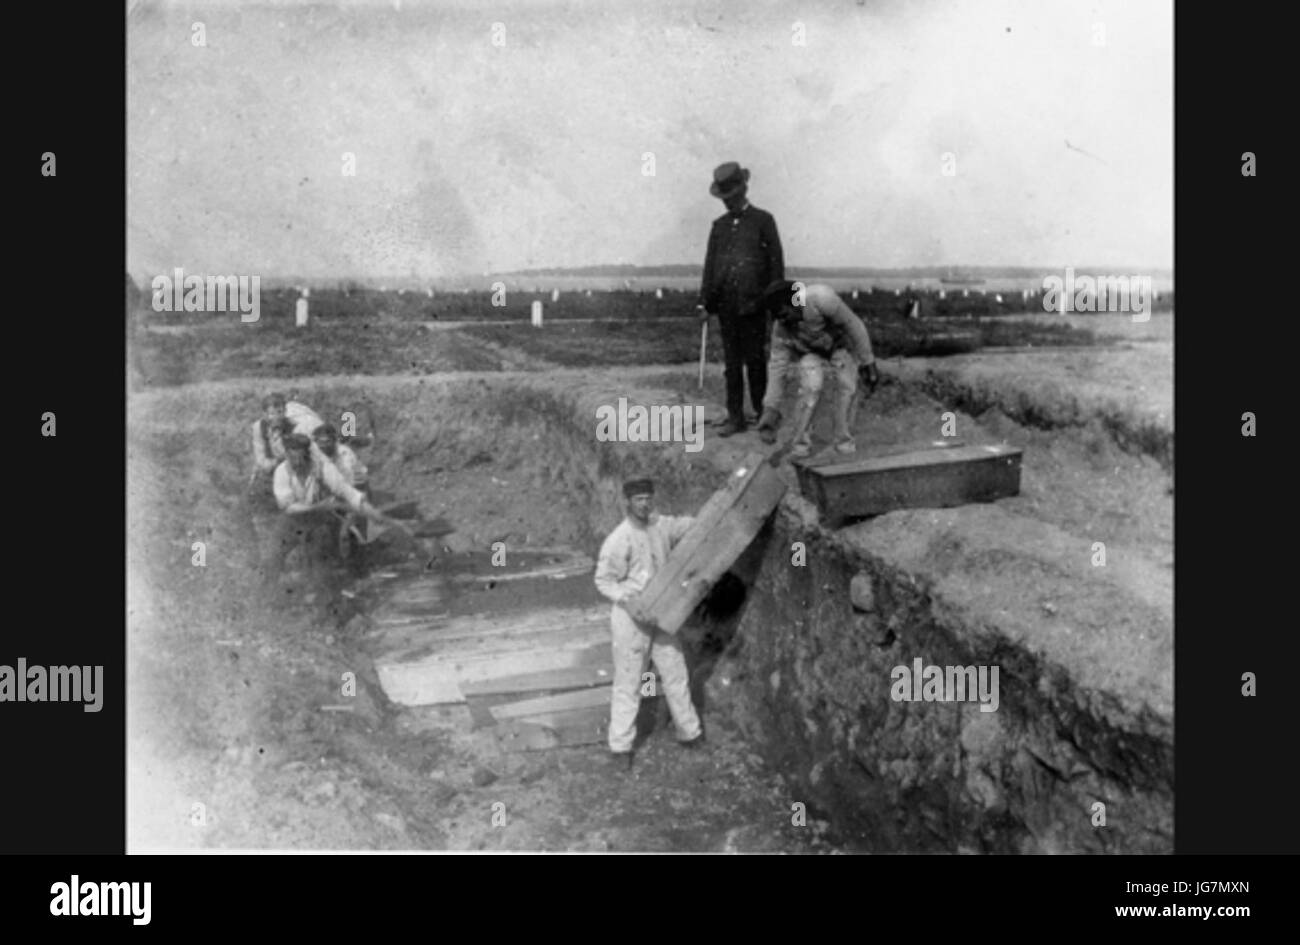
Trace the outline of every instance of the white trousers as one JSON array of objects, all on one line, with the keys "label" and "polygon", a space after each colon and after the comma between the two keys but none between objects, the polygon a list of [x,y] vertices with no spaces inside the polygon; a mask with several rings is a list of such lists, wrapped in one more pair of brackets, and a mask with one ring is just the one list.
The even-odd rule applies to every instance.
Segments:
[{"label": "white trousers", "polygon": [[780,410],[785,391],[786,374],[797,365],[799,381],[794,417],[792,444],[807,447],[811,445],[811,420],[822,393],[825,374],[832,374],[836,380],[833,419],[835,443],[851,441],[851,408],[857,388],[857,362],[846,349],[836,349],[828,359],[812,353],[803,355],[796,361],[785,347],[774,343],[768,365],[768,384],[764,399],[764,408]]},{"label": "white trousers", "polygon": [[702,733],[701,724],[692,702],[689,687],[689,676],[680,640],[675,636],[638,623],[624,608],[616,604],[612,607],[611,622],[614,673],[608,743],[613,752],[626,752],[632,749],[636,733],[636,723],[647,664],[653,662],[655,670],[654,693],[662,692],[667,702],[679,741],[689,741]]}]

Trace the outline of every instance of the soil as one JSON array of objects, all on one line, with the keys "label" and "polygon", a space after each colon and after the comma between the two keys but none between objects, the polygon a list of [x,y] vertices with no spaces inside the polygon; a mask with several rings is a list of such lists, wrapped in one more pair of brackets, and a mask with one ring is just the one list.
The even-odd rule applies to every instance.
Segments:
[{"label": "soil", "polygon": [[[728,716],[725,662],[709,673],[708,748],[696,754],[676,747],[657,700],[645,701],[646,738],[631,774],[612,768],[602,745],[503,755],[460,707],[404,708],[388,703],[374,675],[365,614],[379,573],[449,571],[500,539],[520,549],[569,547],[593,556],[601,535],[592,520],[593,455],[554,442],[536,391],[551,391],[560,403],[579,384],[615,400],[630,381],[677,392],[717,417],[722,390],[716,364],[698,392],[693,371],[667,365],[563,371],[504,339],[487,346],[450,331],[431,353],[427,332],[416,329],[359,351],[347,377],[279,343],[250,363],[211,367],[230,343],[185,339],[165,358],[149,355],[143,365],[169,365],[165,388],[133,393],[128,402],[129,845],[132,850],[188,848],[836,852],[824,819],[810,809],[804,827],[792,824],[792,789],[750,746],[742,720]],[[282,364],[307,400],[325,410],[356,408],[378,434],[367,456],[374,485],[453,521],[458,531],[440,540],[376,551],[364,572],[331,571],[315,582],[299,572],[263,591],[256,538],[265,524],[249,512],[245,498],[246,434],[271,372]],[[1169,474],[1155,457],[1121,449],[1101,420],[1053,430],[1024,424],[998,408],[974,416],[958,411],[959,430],[972,442],[1011,442],[1028,450],[1021,495],[1004,502],[1010,510],[1078,535],[1103,526],[1111,537],[1172,568],[1172,503]],[[936,436],[944,406],[909,379],[951,359],[883,365],[886,382],[859,416],[859,444],[905,442]],[[1102,387],[1127,369],[1119,353],[1092,361]],[[691,512],[713,488],[705,478],[668,512]],[[1023,363],[981,369],[987,384],[1013,383]],[[690,651],[696,669],[717,662],[709,640],[696,637]],[[1042,360],[1035,369],[1077,381],[1065,362]],[[709,449],[754,449],[750,433]],[[355,674],[356,696],[340,696],[348,673]],[[193,563],[195,541],[206,548],[203,567]]]}]

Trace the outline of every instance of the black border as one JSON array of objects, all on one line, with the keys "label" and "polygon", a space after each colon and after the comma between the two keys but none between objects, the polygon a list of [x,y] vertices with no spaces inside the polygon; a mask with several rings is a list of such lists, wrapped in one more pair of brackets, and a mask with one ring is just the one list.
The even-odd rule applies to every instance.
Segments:
[{"label": "black border", "polygon": [[[125,343],[121,313],[125,252],[125,19],[120,4],[21,4],[10,10],[10,34],[24,55],[9,64],[15,134],[5,152],[18,210],[11,217],[11,249],[20,255],[11,276],[9,370],[16,435],[10,443],[11,491],[11,611],[0,637],[0,661],[102,663],[108,699],[98,716],[73,706],[3,707],[0,852],[79,854],[42,860],[0,892],[30,918],[47,912],[49,883],[71,875],[155,881],[155,928],[166,918],[239,928],[248,912],[213,912],[191,899],[193,882],[244,876],[243,895],[297,898],[303,905],[286,918],[303,927],[347,928],[334,909],[310,910],[325,875],[343,876],[363,923],[395,892],[418,906],[428,873],[446,864],[470,871],[485,858],[406,860],[297,857],[290,861],[214,856],[117,861],[85,855],[124,851],[125,755],[123,536],[125,481]],[[1299,665],[1286,566],[1288,371],[1266,360],[1288,355],[1286,296],[1268,290],[1290,274],[1280,255],[1289,248],[1286,152],[1279,148],[1290,110],[1285,76],[1281,6],[1237,5],[1229,14],[1184,3],[1175,16],[1176,265],[1180,304],[1175,357],[1179,463],[1176,476],[1176,848],[1179,853],[1295,853],[1300,847],[1292,770],[1296,741],[1290,668]],[[1044,868],[1022,861],[961,866],[899,858],[861,873],[802,865],[787,874],[772,860],[745,859],[774,879],[772,909],[805,920],[851,902],[873,911],[932,904],[953,915],[1011,919],[1047,907],[1067,922],[1109,919],[1126,881],[1269,877],[1279,863],[1232,859],[1181,867],[1160,861],[1070,863]],[[516,908],[529,899],[516,883],[544,880],[530,860],[510,859],[525,868],[511,882],[481,888]],[[41,412],[58,414],[59,437],[34,439]],[[1261,433],[1251,440],[1239,434],[1243,410],[1256,411]],[[39,155],[57,153],[58,178],[39,176]],[[1242,698],[1240,673],[1259,673],[1258,696]],[[1241,177],[1241,152],[1259,157],[1259,177]],[[848,888],[809,887],[812,878],[853,878]],[[756,876],[737,863],[730,879],[752,885]],[[1268,895],[1257,879],[1248,900]]]},{"label": "black border", "polygon": [[[15,210],[8,216],[10,252],[16,254],[6,327],[13,436],[9,440],[9,613],[0,636],[0,662],[13,666],[18,656],[41,665],[103,665],[105,697],[99,713],[85,713],[80,705],[0,703],[0,743],[4,751],[1,850],[28,852],[122,852],[124,848],[125,655],[123,555],[125,475],[125,334],[123,330],[125,133],[122,107],[125,87],[123,7],[98,3],[69,8],[61,4],[22,4],[9,11],[8,33],[16,53],[7,66],[13,129],[5,149]],[[56,413],[57,436],[41,437],[40,418],[47,410]],[[55,153],[56,177],[41,176],[41,155]]]}]

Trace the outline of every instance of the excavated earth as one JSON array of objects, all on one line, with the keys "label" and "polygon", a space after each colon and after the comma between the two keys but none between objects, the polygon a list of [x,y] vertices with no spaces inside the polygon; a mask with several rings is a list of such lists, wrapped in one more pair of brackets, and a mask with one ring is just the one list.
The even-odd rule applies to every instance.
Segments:
[{"label": "excavated earth", "polygon": [[[661,511],[692,514],[759,443],[753,434],[720,440],[708,430],[700,453],[675,444],[597,442],[596,407],[618,403],[701,404],[716,419],[720,378],[699,394],[691,369],[533,370],[394,377],[302,377],[296,394],[326,413],[355,410],[378,434],[367,455],[374,485],[453,521],[458,531],[432,543],[377,542],[365,569],[315,584],[299,577],[258,593],[257,525],[242,501],[246,418],[256,417],[261,381],[221,381],[133,394],[129,402],[130,841],[134,850],[194,847],[917,852],[1171,852],[1173,799],[1172,420],[1161,404],[1079,388],[1060,406],[1012,355],[883,364],[884,384],[857,416],[860,449],[910,447],[938,439],[949,410],[965,443],[1007,443],[1025,450],[1020,495],[988,504],[901,511],[831,529],[794,483],[768,525],[683,632],[711,747],[702,756],[677,750],[657,700],[646,700],[642,721],[647,738],[633,775],[610,770],[600,745],[504,755],[459,706],[406,708],[390,702],[378,683],[372,610],[392,581],[451,588],[450,576],[484,567],[494,541],[513,551],[566,548],[592,556],[622,514],[618,483],[631,474],[654,477]],[[890,672],[920,659],[926,665],[999,667],[999,708],[983,713],[976,702],[894,701]],[[205,566],[192,563],[194,541],[205,542]],[[819,412],[816,431],[824,444],[829,420]]]}]

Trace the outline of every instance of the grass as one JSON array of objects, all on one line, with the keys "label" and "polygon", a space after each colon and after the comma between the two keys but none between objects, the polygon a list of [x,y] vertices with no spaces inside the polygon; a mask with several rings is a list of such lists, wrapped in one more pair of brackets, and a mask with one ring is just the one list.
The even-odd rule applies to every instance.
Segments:
[{"label": "grass", "polygon": [[211,330],[185,334],[138,333],[130,346],[133,369],[138,373],[140,386],[156,387],[232,378],[281,378],[330,374],[424,374],[447,371],[499,370],[501,366],[498,357],[476,348],[472,341],[454,332],[430,332],[415,324],[340,321],[314,324],[299,330],[289,324],[272,322],[245,324],[234,321]]},{"label": "grass", "polygon": [[[528,367],[610,367],[692,363],[699,358],[699,326],[694,317],[649,321],[661,309],[654,297],[624,293],[642,304],[626,310],[639,314],[624,321],[580,322],[556,320],[537,330],[525,322],[473,324],[456,328],[430,330],[412,321],[394,319],[320,318],[300,330],[287,319],[266,318],[248,325],[231,316],[193,331],[168,332],[136,331],[129,346],[136,387],[162,387],[233,378],[283,378],[325,375],[419,375],[455,371],[490,371]],[[972,352],[988,346],[1071,346],[1095,344],[1093,331],[1064,324],[1017,320],[971,320],[909,319],[892,317],[867,320],[874,349],[879,358],[932,357]],[[716,322],[709,339],[710,360],[717,364],[723,357]]]}]

